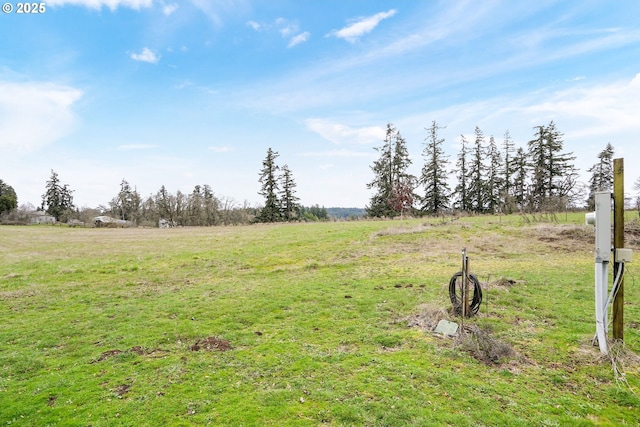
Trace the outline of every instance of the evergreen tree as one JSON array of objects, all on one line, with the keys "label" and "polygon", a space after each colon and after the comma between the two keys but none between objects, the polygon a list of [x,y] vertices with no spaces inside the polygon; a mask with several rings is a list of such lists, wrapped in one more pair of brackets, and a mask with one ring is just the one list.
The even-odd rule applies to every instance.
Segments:
[{"label": "evergreen tree", "polygon": [[46,188],[45,194],[42,195],[42,203],[41,208],[54,217],[58,222],[71,212],[74,207],[73,200],[72,191],[67,184],[61,185],[58,175],[54,170],[51,170],[51,177],[46,183],[45,190]]},{"label": "evergreen tree", "polygon": [[218,224],[220,219],[219,217],[220,201],[215,195],[211,188],[208,184],[204,184],[202,191],[203,199],[204,221],[205,225],[212,226]]},{"label": "evergreen tree", "polygon": [[5,183],[0,179],[0,215],[10,212],[17,208],[18,205],[17,196],[14,189],[9,185]]},{"label": "evergreen tree", "polygon": [[388,217],[393,215],[393,211],[389,205],[389,200],[392,195],[392,180],[391,176],[392,164],[392,139],[396,131],[392,124],[388,122],[385,137],[382,147],[374,147],[374,150],[380,153],[380,157],[374,162],[371,168],[374,173],[374,179],[366,185],[368,189],[374,189],[375,192],[371,198],[368,206],[366,207],[367,215],[371,217]]},{"label": "evergreen tree", "polygon": [[594,210],[595,208],[594,193],[600,191],[610,191],[613,187],[613,164],[614,148],[609,142],[604,150],[597,155],[599,161],[590,168],[587,171],[592,174],[589,180],[589,196],[587,202],[588,210]]},{"label": "evergreen tree", "polygon": [[296,185],[289,167],[285,164],[282,168],[281,185],[282,187],[280,197],[282,208],[282,216],[286,221],[290,221],[296,218],[299,210],[299,203],[298,205],[299,198],[295,196],[295,191]]},{"label": "evergreen tree", "polygon": [[149,195],[147,199],[142,202],[141,207],[140,213],[141,217],[144,221],[149,221],[149,222],[157,225],[160,218],[157,205],[156,200],[153,195]]},{"label": "evergreen tree", "polygon": [[265,204],[256,218],[256,222],[277,222],[281,220],[281,210],[280,201],[278,198],[278,192],[279,188],[277,176],[278,167],[275,162],[276,158],[280,155],[269,147],[266,158],[263,161],[263,167],[260,173],[259,181],[262,186],[259,194],[265,198]]},{"label": "evergreen tree", "polygon": [[411,163],[405,140],[392,124],[388,123],[383,146],[373,148],[381,154],[371,167],[374,173],[374,178],[366,187],[370,189],[376,189],[370,200],[370,204],[366,208],[368,217],[392,217],[401,213],[412,205],[413,185],[414,177],[406,172]]},{"label": "evergreen tree", "polygon": [[299,213],[301,219],[305,221],[325,221],[329,219],[328,213],[327,209],[316,204],[310,207],[305,207],[301,205]]},{"label": "evergreen tree", "polygon": [[177,225],[182,226],[186,226],[187,216],[187,201],[185,195],[178,189],[175,196],[175,220]]},{"label": "evergreen tree", "polygon": [[195,185],[194,189],[188,199],[189,225],[194,226],[201,226],[206,224],[206,220],[203,216],[203,199],[200,185]]},{"label": "evergreen tree", "polygon": [[394,213],[403,216],[404,212],[412,210],[414,201],[415,177],[407,172],[408,168],[412,163],[408,152],[406,140],[401,135],[398,130],[394,138],[392,164],[392,192],[389,200],[389,204]]},{"label": "evergreen tree", "polygon": [[163,184],[155,197],[155,204],[160,219],[168,221],[171,226],[175,225],[176,221],[176,203],[175,198],[169,191],[168,192]]},{"label": "evergreen tree", "polygon": [[464,135],[461,135],[461,148],[458,154],[456,164],[456,172],[457,184],[454,191],[457,200],[455,204],[457,208],[463,211],[471,211],[471,202],[469,198],[468,188],[469,182],[468,159],[468,142]]},{"label": "evergreen tree", "polygon": [[469,180],[468,191],[472,212],[481,213],[485,212],[487,207],[486,186],[485,178],[486,174],[486,167],[484,163],[486,155],[485,140],[483,133],[480,128],[476,126],[475,131],[475,141],[471,153],[471,158],[469,168]]},{"label": "evergreen tree", "polygon": [[515,144],[510,135],[509,130],[507,130],[504,135],[503,146],[504,154],[502,174],[502,201],[505,213],[512,213],[514,210],[513,183],[514,168],[515,168],[514,160]]},{"label": "evergreen tree", "polygon": [[497,212],[501,205],[501,199],[503,183],[501,174],[502,162],[502,157],[498,149],[493,136],[489,137],[489,143],[487,153],[489,163],[487,171],[486,189],[487,205],[489,212],[493,214]]},{"label": "evergreen tree", "polygon": [[129,183],[124,178],[120,185],[120,190],[118,194],[110,203],[112,212],[117,218],[128,221],[137,222],[141,204],[141,198],[135,189],[132,189]]},{"label": "evergreen tree", "polygon": [[511,186],[513,199],[516,206],[521,211],[525,209],[527,203],[528,195],[529,162],[527,154],[522,147],[518,148],[512,161],[512,172],[513,182]]},{"label": "evergreen tree", "polygon": [[445,140],[438,137],[438,130],[443,128],[438,126],[434,119],[430,128],[425,128],[428,133],[423,151],[424,164],[420,178],[420,184],[425,188],[425,194],[422,200],[422,211],[432,215],[438,215],[449,206],[450,195],[450,191],[447,179],[447,172],[446,167],[449,162],[445,155],[442,146]]},{"label": "evergreen tree", "polygon": [[577,172],[572,162],[576,158],[570,153],[563,153],[563,134],[558,131],[553,120],[546,126],[535,126],[536,131],[534,139],[528,142],[529,151],[530,167],[532,171],[532,208],[535,210],[552,209],[556,210],[567,206],[567,201],[575,187]]}]

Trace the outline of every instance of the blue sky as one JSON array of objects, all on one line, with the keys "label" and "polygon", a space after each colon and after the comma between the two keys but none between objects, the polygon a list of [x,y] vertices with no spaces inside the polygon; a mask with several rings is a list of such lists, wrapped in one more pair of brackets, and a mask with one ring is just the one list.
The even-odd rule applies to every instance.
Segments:
[{"label": "blue sky", "polygon": [[145,198],[164,185],[172,192],[191,192],[196,184],[210,184],[218,196],[253,205],[260,204],[258,173],[269,146],[280,153],[278,164],[288,164],[298,185],[297,194],[305,205],[364,207],[372,194],[366,187],[387,122],[393,123],[407,140],[415,174],[419,173],[426,126],[437,120],[453,168],[461,134],[472,136],[476,125],[500,143],[506,130],[523,148],[533,136],[533,127],[554,121],[565,137],[565,151],[573,151],[586,182],[586,172],[609,141],[615,148],[616,157],[625,157],[627,193],[634,193],[633,184],[640,172],[635,164],[640,158],[640,3],[634,0],[604,1],[506,1],[240,0],[50,0],[43,14],[26,14],[8,13],[0,14],[0,178],[15,188],[20,202],[39,205],[51,168],[74,190],[74,201],[79,207],[105,205],[118,193],[120,181],[126,178]]}]

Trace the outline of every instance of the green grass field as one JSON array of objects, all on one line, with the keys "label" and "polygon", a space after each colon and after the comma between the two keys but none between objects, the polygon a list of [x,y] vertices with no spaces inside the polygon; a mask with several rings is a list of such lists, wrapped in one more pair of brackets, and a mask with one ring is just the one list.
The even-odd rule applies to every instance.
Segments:
[{"label": "green grass field", "polygon": [[[523,222],[521,216],[464,218],[454,221],[427,219],[171,229],[77,229],[62,227],[0,227],[0,425],[35,426],[263,426],[384,426],[495,426],[638,425],[640,421],[640,385],[638,355],[640,351],[640,293],[635,264],[630,264],[625,284],[625,345],[615,359],[623,375],[615,376],[612,362],[590,344],[594,334],[593,229],[582,225],[584,214],[560,215],[560,223]],[[465,322],[467,328],[484,332],[465,340],[440,337],[426,330],[435,315],[460,322],[449,314],[448,280],[460,267],[461,248],[467,247],[472,269],[483,284],[484,299],[479,316]],[[491,360],[483,359],[484,337],[513,351]]]}]

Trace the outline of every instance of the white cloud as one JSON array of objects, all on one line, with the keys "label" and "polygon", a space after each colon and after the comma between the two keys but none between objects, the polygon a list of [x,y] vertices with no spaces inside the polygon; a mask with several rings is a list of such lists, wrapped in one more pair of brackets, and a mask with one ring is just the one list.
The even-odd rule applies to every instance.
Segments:
[{"label": "white cloud", "polygon": [[40,82],[16,83],[0,81],[0,150],[8,149],[12,151],[32,151],[45,146],[67,135],[72,131],[76,118],[71,108],[73,104],[81,98],[83,93],[79,90],[72,87]]},{"label": "white cloud", "polygon": [[378,143],[383,140],[385,136],[385,132],[384,128],[378,126],[354,128],[338,123],[323,119],[308,119],[304,122],[309,129],[335,144],[353,143],[358,144],[371,144]]},{"label": "white cloud", "polygon": [[280,24],[285,24],[278,29],[281,35],[285,38],[289,37],[298,32],[299,29],[297,24],[293,23],[286,23],[280,22]]},{"label": "white cloud", "polygon": [[305,42],[309,40],[310,34],[309,32],[305,32],[292,37],[288,45],[288,48],[291,48],[297,45]]},{"label": "white cloud", "polygon": [[347,26],[339,30],[332,31],[327,35],[343,39],[352,43],[365,34],[370,32],[377,27],[379,23],[383,20],[394,16],[397,12],[394,8],[386,12],[381,12],[371,16],[359,18],[358,20]]},{"label": "white cloud", "polygon": [[141,53],[132,53],[130,56],[133,60],[138,61],[156,64],[159,60],[159,56],[148,48],[144,47]]},{"label": "white cloud", "polygon": [[120,6],[138,10],[143,7],[151,7],[153,0],[47,0],[47,6],[63,6],[67,5],[78,6],[82,6],[98,10],[105,6],[112,10],[116,10]]},{"label": "white cloud", "polygon": [[165,5],[162,10],[164,15],[168,16],[176,12],[179,7],[179,5],[175,3],[170,3],[172,4]]},{"label": "white cloud", "polygon": [[260,31],[262,28],[261,24],[255,21],[248,21],[247,24],[249,27],[256,31]]},{"label": "white cloud", "polygon": [[571,137],[590,138],[595,137],[606,138],[610,135],[617,134],[637,135],[640,131],[640,123],[637,118],[637,112],[640,105],[640,74],[638,74],[630,81],[602,85],[582,86],[574,87],[553,93],[543,102],[527,107],[525,112],[532,116],[553,118],[560,117],[568,123],[575,123],[575,127],[569,131]]}]

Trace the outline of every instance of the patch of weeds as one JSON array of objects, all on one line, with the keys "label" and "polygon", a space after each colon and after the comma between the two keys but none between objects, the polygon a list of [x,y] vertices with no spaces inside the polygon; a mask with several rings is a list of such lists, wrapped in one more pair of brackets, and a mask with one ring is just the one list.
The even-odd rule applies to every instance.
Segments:
[{"label": "patch of weeds", "polygon": [[417,312],[404,319],[409,327],[417,327],[426,331],[433,331],[441,320],[449,318],[449,314],[446,309],[435,305],[427,304],[422,304],[417,308]]},{"label": "patch of weeds", "polygon": [[615,379],[618,384],[624,384],[628,386],[625,370],[629,367],[633,367],[637,368],[640,364],[640,357],[626,348],[625,343],[621,341],[617,341],[610,345],[608,356],[611,362]]},{"label": "patch of weeds", "polygon": [[514,356],[515,352],[510,345],[493,337],[492,333],[487,329],[483,329],[474,325],[467,326],[458,336],[455,341],[455,347],[468,353],[477,360],[487,365],[496,365]]}]

